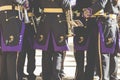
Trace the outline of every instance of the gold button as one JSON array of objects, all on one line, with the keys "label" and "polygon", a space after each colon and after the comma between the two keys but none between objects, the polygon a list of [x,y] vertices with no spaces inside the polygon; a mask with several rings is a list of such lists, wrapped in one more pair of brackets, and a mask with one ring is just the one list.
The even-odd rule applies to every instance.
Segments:
[{"label": "gold button", "polygon": [[18,16],[15,17],[18,18]]},{"label": "gold button", "polygon": [[59,21],[60,24],[62,21]]},{"label": "gold button", "polygon": [[57,15],[57,17],[60,17],[60,15]]},{"label": "gold button", "polygon": [[5,20],[8,21],[8,19]]},{"label": "gold button", "polygon": [[7,11],[4,11],[4,13],[7,13]]}]

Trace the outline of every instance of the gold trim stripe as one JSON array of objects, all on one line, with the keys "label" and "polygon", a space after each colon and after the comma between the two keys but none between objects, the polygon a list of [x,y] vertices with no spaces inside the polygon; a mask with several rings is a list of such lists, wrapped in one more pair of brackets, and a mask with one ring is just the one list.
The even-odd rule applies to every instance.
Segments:
[{"label": "gold trim stripe", "polygon": [[61,8],[45,8],[44,7],[43,12],[48,13],[63,13],[63,9]]},{"label": "gold trim stripe", "polygon": [[101,15],[94,15],[91,17],[105,17],[105,18],[109,17],[115,19],[117,18],[117,15],[113,14],[105,14]]},{"label": "gold trim stripe", "polygon": [[[0,11],[11,10],[13,10],[13,6],[11,5],[6,5],[4,6],[0,6]],[[19,7],[15,6],[15,10],[18,10],[18,8]]]}]

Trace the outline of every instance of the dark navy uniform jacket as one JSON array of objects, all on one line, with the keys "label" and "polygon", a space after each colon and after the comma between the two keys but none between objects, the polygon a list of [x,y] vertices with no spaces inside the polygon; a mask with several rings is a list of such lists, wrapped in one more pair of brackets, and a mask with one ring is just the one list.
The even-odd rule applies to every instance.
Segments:
[{"label": "dark navy uniform jacket", "polygon": [[91,0],[76,0],[76,5],[74,5],[72,9],[73,11],[73,16],[75,20],[77,19],[81,21],[84,25],[83,27],[75,27],[74,30],[74,35],[75,33],[74,40],[74,48],[77,50],[87,50],[88,48],[89,39],[88,32],[87,23],[86,19],[82,16],[83,10],[83,8],[86,8],[92,5],[93,3],[93,1]]},{"label": "dark navy uniform jacket", "polygon": [[43,12],[41,15],[41,19],[39,25],[39,27],[37,29],[37,38],[36,42],[37,42],[36,44],[37,48],[44,50],[48,50],[47,49],[50,37],[52,37],[53,44],[54,46],[54,50],[57,51],[61,51],[68,50],[66,39],[67,32],[67,28],[68,30],[67,25],[65,11],[70,9],[70,5],[69,0],[36,0],[35,7],[36,11],[35,9],[35,15],[38,16],[40,15],[38,8],[40,7],[43,11],[45,7],[46,8],[62,8],[63,12],[61,13],[57,12],[59,13],[47,13]]},{"label": "dark navy uniform jacket", "polygon": [[118,14],[119,12],[119,10],[120,4],[115,2],[116,1],[118,0],[99,0],[97,1],[96,1],[94,5],[90,6],[90,7],[92,10],[92,14],[93,14],[102,9],[104,9],[105,13],[112,14]]},{"label": "dark navy uniform jacket", "polygon": [[34,0],[28,0],[29,2],[29,8],[28,12],[33,12],[34,10]]},{"label": "dark navy uniform jacket", "polygon": [[15,0],[0,0],[0,6],[7,5],[12,5],[14,1],[15,3]]},{"label": "dark navy uniform jacket", "polygon": [[[15,0],[0,0],[0,22],[1,38],[1,45],[2,51],[20,51],[21,49],[23,35],[24,29],[24,23],[23,25],[22,20],[20,20],[18,12],[19,12],[18,9],[14,9],[17,7],[15,3],[16,3]],[[7,8],[4,8],[4,6],[7,6]],[[13,8],[9,9],[11,5],[11,7]]]},{"label": "dark navy uniform jacket", "polygon": [[100,47],[101,45],[101,52],[104,53],[114,53],[116,48],[120,47],[119,46],[118,43],[119,45],[119,36],[118,31],[119,33],[118,25],[116,17],[120,11],[119,6],[120,8],[120,4],[116,2],[118,0],[97,0],[95,4],[89,7],[89,8],[91,11],[93,15],[97,12],[101,10],[103,10],[103,14],[106,14],[107,15],[106,18],[98,19],[98,24],[100,35],[100,39],[101,43]]}]

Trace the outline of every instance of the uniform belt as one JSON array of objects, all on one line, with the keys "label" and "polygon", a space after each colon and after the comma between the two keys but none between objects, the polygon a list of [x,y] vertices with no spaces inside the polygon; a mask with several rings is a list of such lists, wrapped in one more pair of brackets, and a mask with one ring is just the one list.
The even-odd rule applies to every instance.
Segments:
[{"label": "uniform belt", "polygon": [[28,17],[33,17],[34,15],[32,12],[28,12]]},{"label": "uniform belt", "polygon": [[43,12],[48,13],[63,13],[63,9],[61,8],[45,8],[44,7]]},{"label": "uniform belt", "polygon": [[4,6],[0,6],[0,11],[11,10],[18,10],[18,6],[6,5]]}]

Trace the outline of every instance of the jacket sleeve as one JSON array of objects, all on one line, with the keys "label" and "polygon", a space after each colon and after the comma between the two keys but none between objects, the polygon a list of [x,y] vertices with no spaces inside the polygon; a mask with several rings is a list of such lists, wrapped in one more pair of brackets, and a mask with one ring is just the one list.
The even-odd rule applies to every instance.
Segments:
[{"label": "jacket sleeve", "polygon": [[106,4],[107,4],[108,0],[98,0],[96,3],[89,7],[90,11],[91,9],[92,14],[94,14],[99,11],[105,8]]},{"label": "jacket sleeve", "polygon": [[62,5],[63,10],[65,10],[65,11],[70,9],[70,1],[68,0],[62,0],[61,7]]},{"label": "jacket sleeve", "polygon": [[118,8],[120,14],[120,0],[118,0]]},{"label": "jacket sleeve", "polygon": [[32,4],[34,11],[34,15],[37,17],[41,16],[40,15],[40,10],[39,12],[40,4],[40,0],[33,0],[33,6]]}]

